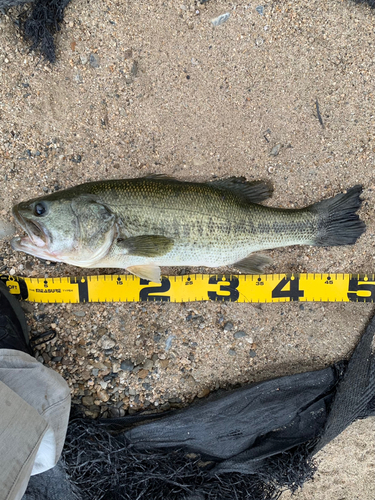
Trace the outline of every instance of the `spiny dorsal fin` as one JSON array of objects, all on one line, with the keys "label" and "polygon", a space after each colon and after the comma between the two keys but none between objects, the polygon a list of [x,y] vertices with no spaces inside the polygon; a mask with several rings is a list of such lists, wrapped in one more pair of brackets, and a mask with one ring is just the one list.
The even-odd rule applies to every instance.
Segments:
[{"label": "spiny dorsal fin", "polygon": [[129,255],[135,255],[145,257],[153,257],[165,255],[167,253],[171,250],[174,244],[173,240],[164,236],[154,235],[142,235],[128,238],[124,238],[118,237],[117,242],[118,246],[125,249]]},{"label": "spiny dorsal fin", "polygon": [[266,255],[260,254],[253,254],[232,265],[240,271],[245,273],[256,274],[262,274],[265,266],[272,264],[272,259]]},{"label": "spiny dorsal fin", "polygon": [[242,196],[252,203],[258,203],[272,196],[273,189],[271,184],[265,181],[246,181],[245,177],[230,177],[230,178],[215,180],[209,182],[209,184],[220,189],[225,189],[230,190],[235,193]]}]

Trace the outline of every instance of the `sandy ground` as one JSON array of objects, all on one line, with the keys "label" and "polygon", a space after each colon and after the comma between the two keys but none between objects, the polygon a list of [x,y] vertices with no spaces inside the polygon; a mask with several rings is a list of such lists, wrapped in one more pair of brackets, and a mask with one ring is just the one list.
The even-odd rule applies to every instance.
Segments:
[{"label": "sandy ground", "polygon": [[[165,173],[181,179],[198,181],[235,175],[272,181],[275,191],[270,205],[296,208],[324,199],[358,183],[364,185],[364,202],[360,213],[368,230],[355,246],[336,248],[293,247],[269,252],[275,262],[268,272],[374,272],[375,133],[374,92],[375,11],[341,0],[271,1],[266,4],[213,0],[202,6],[190,0],[124,2],[119,0],[73,0],[67,10],[64,25],[57,38],[59,59],[53,68],[27,49],[16,30],[10,16],[0,16],[0,174],[2,181],[1,217],[9,218],[13,203],[89,180],[140,176],[149,173]],[[374,308],[369,304],[271,304],[258,306],[239,304],[204,303],[176,304],[142,304],[26,305],[32,332],[42,332],[52,324],[59,334],[56,340],[42,347],[38,358],[65,376],[72,389],[74,404],[81,405],[89,416],[124,414],[142,408],[179,406],[218,388],[311,369],[319,369],[350,354]],[[365,500],[375,499],[375,419],[356,423],[319,454],[320,465],[315,480],[294,496],[298,499]],[[83,271],[63,264],[51,265],[12,251],[7,241],[1,247],[2,272],[26,276],[79,276]],[[213,28],[210,20],[229,11],[228,22]],[[318,119],[315,103],[318,99],[324,129]],[[276,145],[281,146],[277,157],[269,154]],[[235,336],[239,330],[247,335]]]}]

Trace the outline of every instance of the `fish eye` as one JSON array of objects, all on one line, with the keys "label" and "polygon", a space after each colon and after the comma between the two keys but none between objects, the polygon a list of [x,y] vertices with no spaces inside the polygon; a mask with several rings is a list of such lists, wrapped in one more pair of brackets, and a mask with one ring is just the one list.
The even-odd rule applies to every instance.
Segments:
[{"label": "fish eye", "polygon": [[41,216],[45,215],[47,211],[47,207],[46,206],[43,202],[40,202],[36,204],[34,208],[34,214],[37,216]]}]

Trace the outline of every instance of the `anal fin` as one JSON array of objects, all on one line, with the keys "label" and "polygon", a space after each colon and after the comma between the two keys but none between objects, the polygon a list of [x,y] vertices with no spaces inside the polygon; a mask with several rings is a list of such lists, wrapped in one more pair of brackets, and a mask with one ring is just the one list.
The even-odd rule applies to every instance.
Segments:
[{"label": "anal fin", "polygon": [[272,263],[272,259],[266,255],[260,254],[251,254],[251,255],[242,260],[235,263],[232,265],[240,271],[245,273],[256,274],[260,274],[264,272],[264,267]]},{"label": "anal fin", "polygon": [[143,265],[136,265],[130,266],[126,268],[129,272],[143,279],[145,279],[155,283],[161,283],[161,272],[160,267],[154,264],[147,264]]}]

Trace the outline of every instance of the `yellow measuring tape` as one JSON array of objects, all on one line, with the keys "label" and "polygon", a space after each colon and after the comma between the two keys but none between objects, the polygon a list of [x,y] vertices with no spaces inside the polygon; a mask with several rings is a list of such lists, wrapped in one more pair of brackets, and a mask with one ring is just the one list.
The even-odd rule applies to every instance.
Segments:
[{"label": "yellow measuring tape", "polygon": [[21,299],[33,302],[56,303],[113,302],[131,302],[154,301],[173,302],[218,301],[264,303],[272,303],[297,301],[304,302],[375,302],[375,274],[348,274],[338,273],[332,274],[304,273],[298,274],[231,275],[218,275],[195,274],[180,276],[163,276],[161,284],[152,283],[132,275],[112,275],[90,276],[74,278],[65,277],[57,278],[24,278],[12,276],[0,275],[0,279],[5,282],[11,292]]}]

